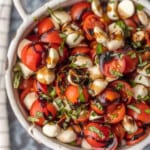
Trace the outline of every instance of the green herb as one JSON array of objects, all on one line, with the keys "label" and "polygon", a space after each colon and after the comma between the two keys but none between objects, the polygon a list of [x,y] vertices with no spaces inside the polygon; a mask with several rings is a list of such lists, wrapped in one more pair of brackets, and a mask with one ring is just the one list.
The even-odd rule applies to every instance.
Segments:
[{"label": "green herb", "polygon": [[124,84],[122,83],[118,83],[116,87],[116,90],[121,90],[124,86]]},{"label": "green herb", "polygon": [[38,118],[43,117],[43,113],[38,111],[36,113],[36,117]]},{"label": "green herb", "polygon": [[129,105],[127,106],[130,110],[131,109],[137,113],[140,114],[141,112],[142,111],[133,105]]},{"label": "green herb", "polygon": [[104,136],[103,132],[100,131],[100,130],[93,126],[89,127],[89,130],[97,134],[98,134],[99,137],[103,139],[105,138],[105,134]]},{"label": "green herb", "polygon": [[85,102],[85,98],[83,94],[83,90],[82,87],[79,86],[78,88],[79,94],[79,101],[81,102]]},{"label": "green herb", "polygon": [[150,99],[150,96],[148,95],[147,95],[143,97],[140,95],[138,95],[137,98],[137,100],[144,101],[146,101]]},{"label": "green herb", "polygon": [[13,70],[14,72],[13,82],[13,86],[15,89],[19,88],[19,87],[21,81],[21,77],[22,79],[23,74],[19,65],[17,64],[16,64]]},{"label": "green herb", "polygon": [[110,4],[115,3],[115,0],[110,0],[109,2]]},{"label": "green herb", "polygon": [[149,74],[150,74],[150,67],[148,68],[146,68],[146,73]]},{"label": "green herb", "polygon": [[144,63],[141,56],[139,56],[139,62],[138,66],[141,67],[142,67],[148,64],[148,62],[146,60]]},{"label": "green herb", "polygon": [[141,4],[137,4],[136,7],[136,9],[140,11],[144,9],[144,6]]},{"label": "green herb", "polygon": [[67,35],[63,33],[60,33],[59,36],[64,39],[66,39]]},{"label": "green herb", "polygon": [[49,93],[50,96],[54,98],[56,95],[56,91],[54,87],[52,88],[50,88]]},{"label": "green herb", "polygon": [[149,114],[150,114],[150,109],[146,109],[145,112]]},{"label": "green herb", "polygon": [[38,21],[38,17],[35,17],[34,15],[33,20],[33,21],[37,22]]},{"label": "green herb", "polygon": [[94,103],[91,104],[95,105],[96,105],[96,106],[99,110],[103,110],[103,106],[99,103],[94,102]]},{"label": "green herb", "polygon": [[29,116],[27,119],[28,121],[34,123],[39,121],[39,119],[35,117]]},{"label": "green herb", "polygon": [[131,86],[134,87],[136,86],[136,82],[133,80],[131,80],[129,81]]},{"label": "green herb", "polygon": [[43,93],[40,93],[40,98],[43,99],[47,100],[51,100],[51,97]]},{"label": "green herb", "polygon": [[96,52],[98,56],[99,55],[102,54],[103,50],[103,48],[102,44],[98,43],[96,48]]},{"label": "green herb", "polygon": [[133,49],[134,48],[136,49],[139,48],[142,46],[141,42],[132,42]]},{"label": "green herb", "polygon": [[116,70],[110,70],[110,73],[116,77],[122,77],[123,75],[123,74]]},{"label": "green herb", "polygon": [[54,16],[57,21],[61,23],[61,22],[60,18],[57,17],[54,12],[51,8],[48,8],[48,13],[52,16]]},{"label": "green herb", "polygon": [[93,117],[97,116],[97,115],[93,110],[91,113],[91,117],[92,115]]},{"label": "green herb", "polygon": [[124,22],[120,20],[116,22],[116,26],[117,24],[121,29],[126,30],[126,26]]},{"label": "green herb", "polygon": [[129,55],[132,59],[136,58],[136,53],[132,51],[130,51],[126,54]]},{"label": "green herb", "polygon": [[116,114],[112,114],[110,115],[111,119],[113,119],[117,118],[118,115]]},{"label": "green herb", "polygon": [[63,56],[64,55],[64,51],[65,39],[63,39],[61,43],[61,44],[58,49],[60,56]]},{"label": "green herb", "polygon": [[80,36],[80,34],[77,34],[76,38],[72,41],[75,42],[76,42]]},{"label": "green herb", "polygon": [[133,92],[129,90],[126,90],[127,95],[129,96],[133,96]]}]

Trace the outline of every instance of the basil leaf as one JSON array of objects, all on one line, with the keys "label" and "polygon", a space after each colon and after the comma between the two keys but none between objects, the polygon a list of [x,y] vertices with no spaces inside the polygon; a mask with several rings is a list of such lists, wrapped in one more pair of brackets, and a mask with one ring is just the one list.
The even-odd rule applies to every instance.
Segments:
[{"label": "basil leaf", "polygon": [[97,128],[93,126],[92,126],[88,128],[89,130],[97,134],[98,134],[99,137],[103,139],[105,138],[105,135],[102,133],[104,132],[102,132]]},{"label": "basil leaf", "polygon": [[81,102],[85,102],[85,97],[84,96],[82,87],[79,86],[78,88],[79,94],[79,101]]},{"label": "basil leaf", "polygon": [[103,50],[103,48],[102,44],[98,43],[96,49],[96,51],[97,55],[102,54]]},{"label": "basil leaf", "polygon": [[150,114],[150,109],[146,109],[145,112],[149,114]]},{"label": "basil leaf", "polygon": [[39,119],[35,117],[29,116],[27,119],[28,121],[34,123],[39,121]]},{"label": "basil leaf", "polygon": [[121,29],[125,30],[126,28],[126,26],[124,22],[120,20],[116,22],[116,26],[117,24]]},{"label": "basil leaf", "polygon": [[136,7],[136,9],[140,11],[144,9],[144,6],[141,4],[137,4]]},{"label": "basil leaf", "polygon": [[133,105],[130,105],[126,106],[130,109],[131,109],[137,113],[140,114],[141,112],[141,110]]}]

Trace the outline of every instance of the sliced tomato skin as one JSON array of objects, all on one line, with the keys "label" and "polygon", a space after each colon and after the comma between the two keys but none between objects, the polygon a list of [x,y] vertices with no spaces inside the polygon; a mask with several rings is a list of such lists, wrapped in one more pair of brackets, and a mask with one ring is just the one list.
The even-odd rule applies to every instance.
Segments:
[{"label": "sliced tomato skin", "polygon": [[117,104],[112,104],[107,107],[107,114],[106,121],[107,121],[112,124],[114,124],[118,123],[122,121],[126,112],[126,111],[125,107],[123,103],[119,104],[115,103]]},{"label": "sliced tomato skin", "polygon": [[[39,100],[36,100],[32,105],[30,111],[30,116],[35,117],[36,117],[37,112],[43,113],[43,108]],[[36,122],[39,126],[43,126],[44,124],[45,119],[46,118],[42,117],[37,118],[40,120],[37,122]]]},{"label": "sliced tomato skin", "polygon": [[93,30],[95,26],[97,26],[103,29],[105,28],[105,25],[100,21],[99,17],[95,16],[97,15],[92,14],[90,15],[88,15],[85,19],[84,21],[83,19],[83,29],[86,35],[86,38],[91,41],[92,40],[94,40],[94,35]]},{"label": "sliced tomato skin", "polygon": [[97,107],[95,103],[91,103],[91,105],[90,106],[93,111],[100,115],[104,114],[104,110],[102,108],[102,110]]},{"label": "sliced tomato skin", "polygon": [[62,41],[62,39],[59,35],[59,32],[56,30],[52,30],[54,31],[50,31],[46,33],[41,36],[41,41],[47,43],[52,44],[56,44],[60,45]]},{"label": "sliced tomato skin", "polygon": [[43,19],[39,22],[38,27],[38,34],[40,35],[54,28],[54,25],[51,19],[51,18],[48,17]]},{"label": "sliced tomato skin", "polygon": [[84,12],[88,12],[86,11],[90,10],[91,5],[89,4],[91,3],[85,2],[80,2],[78,3],[77,3],[74,5],[73,6],[71,9],[70,14],[71,12],[71,16],[74,21],[79,21],[84,13]]},{"label": "sliced tomato skin", "polygon": [[142,102],[140,103],[135,103],[133,104],[136,108],[140,110],[140,113],[138,113],[130,109],[128,109],[127,113],[132,116],[135,120],[138,120],[145,124],[149,124],[150,122],[150,114],[145,112],[147,111],[145,110],[149,110],[150,108],[146,103]]},{"label": "sliced tomato skin", "polygon": [[[117,80],[113,82],[108,86],[111,88],[113,88],[119,92],[121,96],[122,101],[125,102],[127,103],[125,104],[130,104],[132,100],[133,97],[132,96],[133,92],[131,86],[126,82],[122,80]],[[121,85],[123,86],[119,89],[116,88],[118,87],[116,86]]]},{"label": "sliced tomato skin", "polygon": [[27,88],[32,88],[33,86],[34,78],[30,77],[29,79],[24,79],[22,80],[20,85],[19,88],[21,90],[25,90]]},{"label": "sliced tomato skin", "polygon": [[112,73],[115,71],[116,71],[120,73],[121,74],[123,74],[125,71],[126,66],[126,62],[124,58],[120,59],[112,59],[111,61],[104,63],[103,68],[103,74],[108,77],[113,78],[118,77],[114,74]]},{"label": "sliced tomato skin", "polygon": [[76,124],[85,123],[89,120],[89,117],[90,113],[88,112],[85,114],[80,116],[76,119],[74,119],[74,123]]},{"label": "sliced tomato skin", "polygon": [[89,54],[90,50],[90,48],[86,47],[76,47],[78,48],[74,48],[71,53],[71,55],[85,54],[85,55]]},{"label": "sliced tomato skin", "polygon": [[21,55],[21,59],[24,64],[30,69],[34,71],[37,71],[37,69],[39,66],[41,62],[42,56],[42,52],[46,51],[45,50],[42,45],[38,44],[35,44],[31,45],[33,44],[29,44],[23,48]]},{"label": "sliced tomato skin", "polygon": [[56,107],[52,104],[51,103],[47,103],[46,107],[44,109],[45,114],[48,116],[50,112],[51,116],[52,114],[53,119],[56,117],[57,113]]},{"label": "sliced tomato skin", "polygon": [[[105,141],[107,141],[111,138],[109,136],[111,132],[110,128],[106,126],[103,126],[97,123],[89,123],[89,124],[85,126],[84,131],[84,135],[87,141],[91,146],[96,147],[106,147],[106,145]],[[98,135],[98,134],[93,131],[90,130],[91,127],[93,127],[100,131],[103,135],[104,136],[103,138]]]}]

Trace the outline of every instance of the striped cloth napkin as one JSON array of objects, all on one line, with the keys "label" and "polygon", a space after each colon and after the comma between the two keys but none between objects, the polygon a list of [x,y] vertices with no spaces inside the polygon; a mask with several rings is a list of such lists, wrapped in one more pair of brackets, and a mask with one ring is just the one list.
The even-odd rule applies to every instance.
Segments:
[{"label": "striped cloth napkin", "polygon": [[9,136],[8,119],[6,108],[6,99],[7,101],[5,90],[5,83],[4,85],[5,78],[4,80],[5,66],[6,58],[8,42],[9,26],[10,15],[12,0],[0,0],[0,150],[9,150],[10,148]]}]

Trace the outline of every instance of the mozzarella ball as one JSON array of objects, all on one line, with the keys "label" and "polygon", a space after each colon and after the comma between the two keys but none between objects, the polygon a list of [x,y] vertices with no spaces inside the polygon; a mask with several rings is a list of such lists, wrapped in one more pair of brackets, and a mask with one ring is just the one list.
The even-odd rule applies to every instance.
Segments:
[{"label": "mozzarella ball", "polygon": [[137,13],[139,19],[142,25],[147,26],[149,22],[149,20],[148,15],[144,12],[146,11],[140,10],[138,10]]},{"label": "mozzarella ball", "polygon": [[83,149],[92,150],[92,146],[84,139],[83,138],[81,145],[81,146]]},{"label": "mozzarella ball", "polygon": [[95,14],[100,17],[102,17],[103,12],[102,9],[101,5],[99,0],[92,0],[91,6],[92,10],[94,13]]}]

